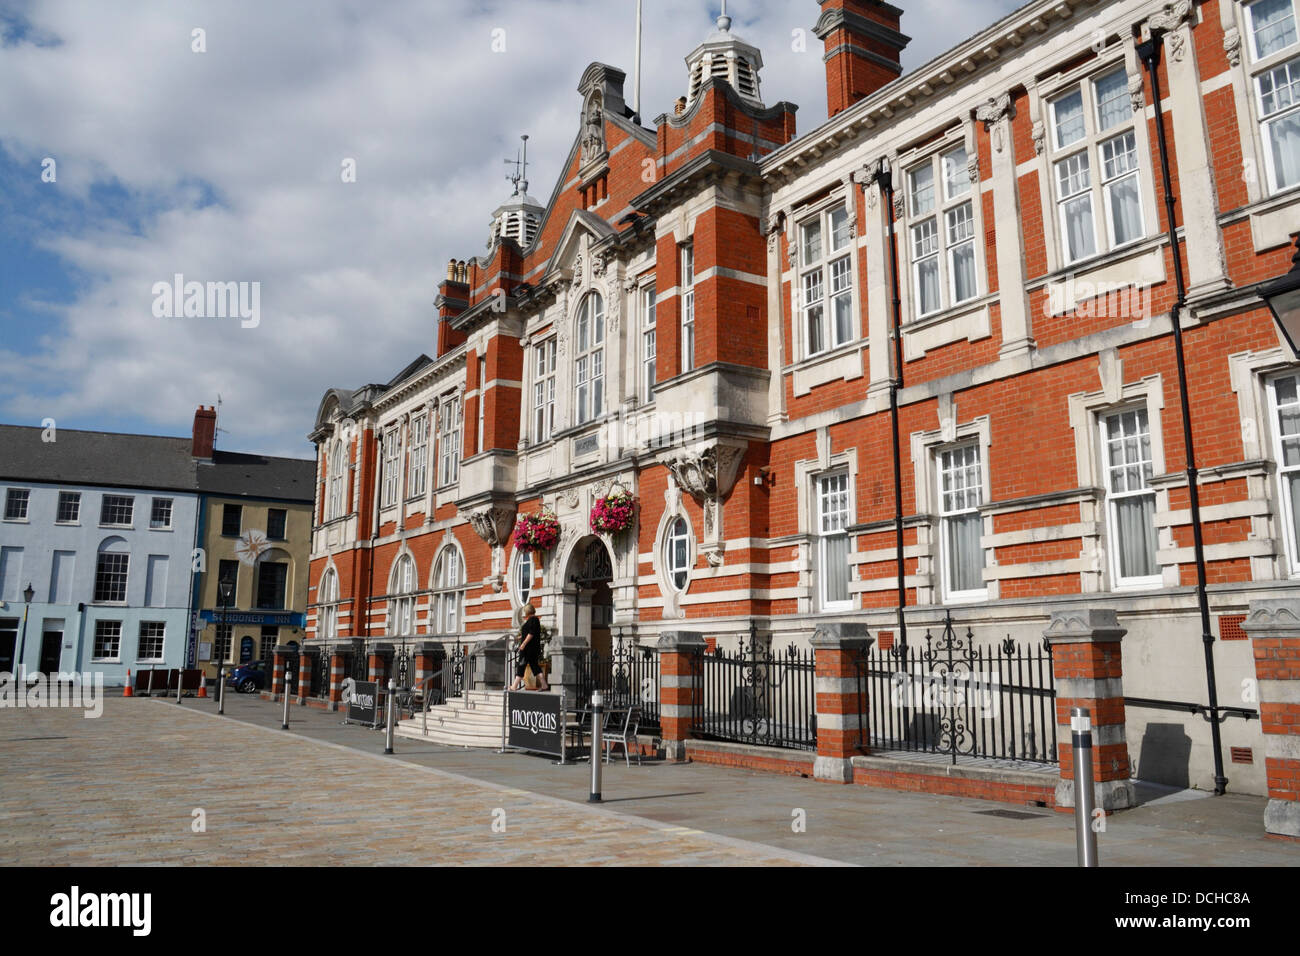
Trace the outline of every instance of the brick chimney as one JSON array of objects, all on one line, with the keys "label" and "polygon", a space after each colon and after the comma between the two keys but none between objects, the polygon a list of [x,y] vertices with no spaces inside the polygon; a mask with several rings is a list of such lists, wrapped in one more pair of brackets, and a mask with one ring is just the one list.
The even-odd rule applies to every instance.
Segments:
[{"label": "brick chimney", "polygon": [[824,42],[827,85],[828,113],[833,116],[891,82],[902,73],[900,56],[910,39],[899,32],[902,10],[880,0],[819,0],[822,12],[814,29],[815,34]]},{"label": "brick chimney", "polygon": [[196,411],[193,424],[192,441],[192,454],[194,458],[207,460],[213,458],[217,417],[215,407],[200,406]]}]

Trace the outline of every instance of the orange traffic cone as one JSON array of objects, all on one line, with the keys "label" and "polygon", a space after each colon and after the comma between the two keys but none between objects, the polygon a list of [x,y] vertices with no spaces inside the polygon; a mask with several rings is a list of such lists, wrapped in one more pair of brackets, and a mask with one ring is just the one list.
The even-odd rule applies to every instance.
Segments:
[{"label": "orange traffic cone", "polygon": [[200,679],[200,685],[196,697],[198,699],[203,699],[208,697],[208,694],[206,690],[206,676],[201,674]]},{"label": "orange traffic cone", "polygon": [[124,697],[133,697],[133,686],[131,672],[128,668],[126,682],[123,694]]}]

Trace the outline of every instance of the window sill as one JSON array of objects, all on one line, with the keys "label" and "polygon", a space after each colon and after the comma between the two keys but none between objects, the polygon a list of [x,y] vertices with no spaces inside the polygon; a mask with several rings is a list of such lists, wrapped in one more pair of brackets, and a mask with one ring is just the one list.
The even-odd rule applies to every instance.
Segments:
[{"label": "window sill", "polygon": [[30,519],[26,518],[9,518],[5,517],[2,522],[9,524],[30,524]]},{"label": "window sill", "polygon": [[171,532],[175,529],[167,525],[167,527],[150,527],[148,530],[158,532]]},{"label": "window sill", "polygon": [[912,319],[901,326],[905,334],[926,329],[932,326],[972,313],[997,301],[998,293],[987,293],[923,316]]},{"label": "window sill", "polygon": [[119,530],[132,531],[136,529],[133,524],[129,525],[108,524],[100,523],[98,527],[108,530]]},{"label": "window sill", "polygon": [[103,658],[91,657],[91,663],[100,663],[121,664],[122,662],[120,658]]},{"label": "window sill", "polygon": [[1027,291],[1032,291],[1041,285],[1059,281],[1072,277],[1078,278],[1080,274],[1123,261],[1161,247],[1167,242],[1167,237],[1164,233],[1145,237],[1122,246],[1062,265],[1027,287]]},{"label": "window sill", "polygon": [[989,597],[988,589],[977,591],[956,592],[943,595],[943,601],[946,603],[950,602],[954,603],[965,604],[988,601]]},{"label": "window sill", "polygon": [[829,362],[867,346],[867,339],[860,338],[804,358],[783,368],[783,373],[790,373],[814,368],[822,364]]},{"label": "window sill", "polygon": [[128,602],[125,600],[118,601],[102,600],[92,600],[91,606],[111,608],[124,608],[128,606]]},{"label": "window sill", "polygon": [[1163,580],[1161,576],[1156,578],[1121,581],[1111,586],[1111,592],[1120,593],[1155,590],[1163,587]]}]

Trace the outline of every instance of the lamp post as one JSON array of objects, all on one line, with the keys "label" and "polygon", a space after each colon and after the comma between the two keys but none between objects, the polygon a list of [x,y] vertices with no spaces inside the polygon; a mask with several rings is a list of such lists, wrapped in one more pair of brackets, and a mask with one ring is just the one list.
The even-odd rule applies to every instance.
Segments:
[{"label": "lamp post", "polygon": [[1288,346],[1296,357],[1300,357],[1300,349],[1296,346],[1300,338],[1300,233],[1295,236],[1296,249],[1290,271],[1279,278],[1266,282],[1259,287],[1260,294],[1268,306]]},{"label": "lamp post", "polygon": [[24,601],[24,611],[18,661],[18,678],[19,686],[25,686],[26,682],[25,655],[25,642],[28,617],[31,603],[34,597],[35,591],[30,581],[23,593]]}]

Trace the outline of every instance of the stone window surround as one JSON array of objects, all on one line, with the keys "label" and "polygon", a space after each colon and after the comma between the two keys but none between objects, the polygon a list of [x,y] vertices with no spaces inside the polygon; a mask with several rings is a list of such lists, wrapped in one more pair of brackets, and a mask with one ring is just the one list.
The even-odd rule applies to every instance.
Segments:
[{"label": "stone window surround", "polygon": [[[799,614],[822,613],[820,605],[820,586],[815,551],[819,537],[817,524],[818,510],[816,480],[826,473],[848,471],[848,528],[856,524],[858,514],[856,484],[859,475],[857,446],[832,453],[828,429],[819,429],[817,441],[818,455],[817,459],[801,459],[794,462],[794,479],[797,495],[798,534],[795,542],[799,557],[797,562],[799,570],[797,608]],[[856,533],[849,529],[850,545],[850,573],[849,588],[851,607],[825,613],[840,613],[861,609],[861,589],[854,586],[860,582],[855,572],[857,562]]]},{"label": "stone window surround", "polygon": [[[1295,199],[1300,183],[1278,190],[1272,190],[1268,181],[1268,160],[1259,115],[1259,105],[1256,77],[1269,69],[1300,56],[1300,43],[1259,60],[1255,60],[1254,43],[1246,8],[1252,4],[1243,0],[1219,0],[1221,24],[1225,32],[1225,47],[1229,52],[1229,76],[1233,88],[1243,161],[1249,165],[1243,174],[1249,200],[1253,204],[1276,197],[1288,195]],[[1297,18],[1297,27],[1300,28],[1300,5],[1293,5]]]},{"label": "stone window surround", "polygon": [[[948,600],[958,603],[998,599],[998,579],[987,580],[984,594],[950,599],[943,595],[938,488],[938,453],[948,447],[975,442],[980,454],[983,504],[993,501],[990,474],[991,418],[985,414],[960,425],[956,420],[956,408],[950,396],[941,396],[938,409],[940,429],[911,433],[911,444],[916,514],[922,516],[917,525],[917,600],[919,604],[935,604]],[[985,551],[985,569],[996,565],[994,549],[984,544],[984,538],[993,535],[993,517],[981,508],[982,532],[981,544]]]}]

